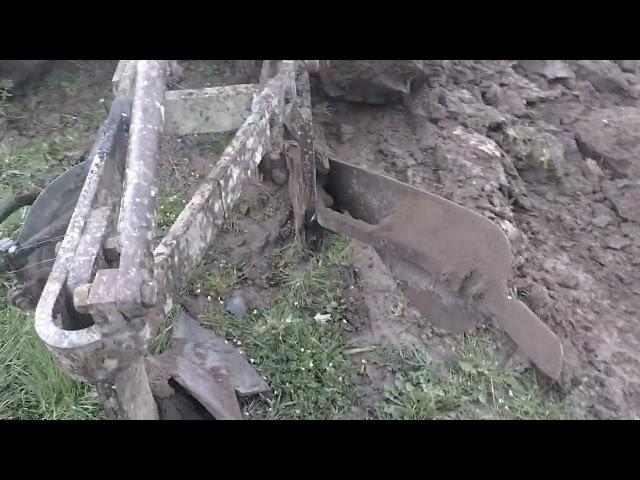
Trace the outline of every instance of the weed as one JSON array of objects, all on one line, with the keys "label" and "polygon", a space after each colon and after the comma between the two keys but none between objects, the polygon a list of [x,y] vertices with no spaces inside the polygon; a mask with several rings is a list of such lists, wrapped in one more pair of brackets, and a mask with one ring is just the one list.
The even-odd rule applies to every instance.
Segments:
[{"label": "weed", "polygon": [[223,298],[233,286],[238,284],[244,279],[244,275],[242,271],[243,265],[238,265],[231,263],[220,257],[217,257],[209,261],[198,266],[192,276],[184,292],[193,295],[207,295],[217,299]]},{"label": "weed", "polygon": [[214,140],[212,142],[212,151],[214,155],[221,155],[232,140],[235,135],[235,131],[231,132],[227,132],[221,133],[215,136]]},{"label": "weed", "polygon": [[[73,380],[60,370],[54,358],[37,335],[34,329],[32,316],[4,303],[0,304],[0,391],[0,419],[93,419],[103,417],[103,412],[94,389],[91,385]],[[5,297],[6,291],[3,287],[0,293]]]},{"label": "weed", "polygon": [[[214,329],[238,347],[261,374],[265,376],[272,389],[273,398],[266,402],[254,400],[245,410],[251,418],[338,418],[354,404],[352,381],[356,372],[355,366],[345,354],[346,344],[341,320],[343,311],[338,301],[342,286],[336,268],[343,260],[348,251],[348,241],[335,235],[328,243],[325,253],[312,260],[302,269],[297,266],[298,257],[293,246],[278,256],[275,264],[278,281],[284,293],[269,309],[251,311],[241,322],[228,315],[214,302],[202,319],[203,324]],[[230,288],[229,281],[239,278],[228,270],[212,283],[212,292],[220,292],[220,285]],[[312,319],[319,311],[331,313],[331,320],[323,324]]]},{"label": "weed", "polygon": [[172,345],[172,338],[173,328],[175,320],[183,311],[182,306],[174,306],[168,315],[166,320],[152,341],[149,347],[149,354],[154,355],[158,355],[163,353],[170,349]]},{"label": "weed", "polygon": [[477,335],[464,337],[456,344],[451,358],[443,364],[433,363],[426,351],[413,347],[408,353],[401,350],[387,350],[382,354],[386,363],[395,364],[397,371],[394,381],[385,387],[384,396],[377,409],[377,418],[390,419],[549,419],[564,418],[569,415],[566,405],[550,396],[538,383],[535,372],[531,370],[521,373],[501,365],[491,339]]},{"label": "weed", "polygon": [[308,264],[301,263],[298,250],[292,245],[275,259],[274,266],[275,270],[272,283],[285,289],[287,302],[297,308],[316,312],[328,305],[344,305],[341,295],[341,281],[334,271],[347,257],[350,251],[348,240],[341,236],[331,235],[326,246],[326,253],[311,259]]},{"label": "weed", "polygon": [[156,210],[156,227],[159,232],[164,233],[169,230],[180,214],[188,202],[182,197],[180,193],[173,189],[169,188],[161,192],[158,197],[158,206]]}]

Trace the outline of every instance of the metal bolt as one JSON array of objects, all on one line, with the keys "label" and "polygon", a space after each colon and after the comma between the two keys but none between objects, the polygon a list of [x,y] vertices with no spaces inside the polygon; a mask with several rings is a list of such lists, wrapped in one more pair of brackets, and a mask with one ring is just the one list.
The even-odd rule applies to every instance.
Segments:
[{"label": "metal bolt", "polygon": [[75,309],[80,313],[86,314],[89,313],[88,306],[88,299],[92,285],[93,284],[84,284],[75,288],[73,295],[73,301]]}]

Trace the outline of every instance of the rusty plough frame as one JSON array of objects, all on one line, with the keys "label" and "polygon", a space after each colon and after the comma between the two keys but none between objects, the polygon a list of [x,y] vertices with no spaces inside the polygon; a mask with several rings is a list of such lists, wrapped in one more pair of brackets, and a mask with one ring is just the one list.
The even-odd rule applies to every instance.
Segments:
[{"label": "rusty plough frame", "polygon": [[[311,112],[300,113],[310,105],[306,63],[282,60],[274,76],[269,76],[266,62],[262,85],[237,85],[188,91],[166,91],[167,77],[171,64],[167,61],[122,61],[114,77],[115,98],[108,119],[100,130],[90,158],[91,166],[51,272],[36,309],[35,329],[66,372],[75,378],[95,384],[109,418],[158,419],[158,413],[143,360],[149,341],[166,318],[179,292],[198,264],[242,192],[243,185],[255,176],[262,158],[270,151],[278,155],[284,148],[284,124],[300,138],[300,154],[293,157],[295,162],[308,155],[310,127],[304,124]],[[176,134],[216,132],[238,129],[235,137],[159,245],[152,249],[160,142],[164,130]],[[301,199],[305,192],[301,189],[298,195],[302,209],[295,214],[300,229],[310,201]],[[303,168],[291,168],[303,174]],[[299,88],[308,98],[300,97]]]}]

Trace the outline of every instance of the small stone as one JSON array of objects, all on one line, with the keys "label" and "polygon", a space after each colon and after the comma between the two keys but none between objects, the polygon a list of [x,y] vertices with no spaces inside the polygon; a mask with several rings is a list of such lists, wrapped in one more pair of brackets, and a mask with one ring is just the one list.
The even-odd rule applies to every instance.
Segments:
[{"label": "small stone", "polygon": [[640,65],[640,61],[636,60],[616,60],[614,61],[623,72],[631,73],[636,74]]},{"label": "small stone", "polygon": [[572,289],[577,289],[580,283],[579,278],[575,273],[567,272],[560,275],[557,280],[558,285],[565,288]]},{"label": "small stone", "polygon": [[519,62],[520,66],[532,73],[536,73],[543,76],[548,80],[572,79],[576,76],[574,74],[566,63],[560,60],[525,60]]},{"label": "small stone", "polygon": [[339,126],[338,134],[339,140],[341,143],[345,143],[349,141],[353,136],[355,133],[355,129],[349,125],[343,124]]},{"label": "small stone", "polygon": [[577,62],[576,75],[578,79],[590,82],[597,91],[601,93],[607,93],[622,94],[628,91],[629,84],[620,68],[616,64],[611,61],[605,60],[581,60]]},{"label": "small stone", "polygon": [[485,104],[491,106],[496,107],[500,104],[500,100],[502,96],[502,91],[501,87],[494,83],[485,93],[483,99],[484,97]]},{"label": "small stone", "polygon": [[274,168],[271,172],[271,177],[274,183],[279,186],[282,186],[286,184],[288,180],[288,173],[286,170],[279,168]]},{"label": "small stone", "polygon": [[600,228],[604,228],[605,227],[611,223],[613,219],[610,216],[606,215],[599,215],[593,219],[592,222],[593,225]]},{"label": "small stone", "polygon": [[510,113],[517,117],[524,116],[527,112],[526,106],[526,102],[516,93],[512,91],[504,92],[503,99],[504,106],[508,109]]},{"label": "small stone", "polygon": [[631,239],[636,243],[640,243],[640,227],[637,223],[631,222],[622,223],[620,227],[623,234]]},{"label": "small stone", "polygon": [[229,297],[225,303],[224,308],[226,312],[239,319],[244,318],[246,314],[248,309],[246,301],[242,295],[242,294],[238,292]]},{"label": "small stone", "polygon": [[609,249],[617,250],[621,249],[630,244],[630,240],[626,238],[619,235],[613,235],[607,239],[605,244]]}]

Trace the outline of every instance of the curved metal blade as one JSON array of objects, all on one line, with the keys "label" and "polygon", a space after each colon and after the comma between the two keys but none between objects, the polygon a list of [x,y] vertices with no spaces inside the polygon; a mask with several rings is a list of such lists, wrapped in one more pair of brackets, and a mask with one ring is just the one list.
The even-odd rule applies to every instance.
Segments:
[{"label": "curved metal blade", "polygon": [[429,321],[445,329],[456,332],[468,330],[484,318],[495,316],[507,333],[543,372],[558,379],[562,365],[562,346],[557,336],[521,302],[508,299],[508,280],[511,274],[512,253],[507,237],[498,226],[478,213],[437,196],[381,175],[332,159],[326,190],[337,205],[345,209],[346,215],[320,206],[317,213],[318,221],[324,227],[347,235],[374,246],[395,277],[399,280],[410,301]]},{"label": "curved metal blade", "polygon": [[19,233],[18,242],[23,244],[61,217],[66,216],[70,218],[89,170],[90,162],[85,161],[72,167],[56,179],[43,190],[32,205]]}]

